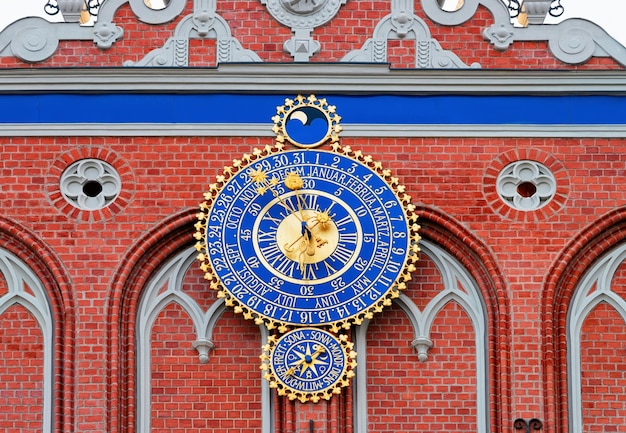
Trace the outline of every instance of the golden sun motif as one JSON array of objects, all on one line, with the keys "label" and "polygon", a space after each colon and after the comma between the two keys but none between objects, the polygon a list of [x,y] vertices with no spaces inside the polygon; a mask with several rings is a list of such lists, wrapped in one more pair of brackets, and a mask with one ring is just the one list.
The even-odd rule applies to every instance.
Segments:
[{"label": "golden sun motif", "polygon": [[328,362],[322,361],[318,359],[319,355],[320,355],[326,351],[324,347],[319,344],[314,351],[311,350],[314,345],[307,345],[305,353],[294,351],[296,355],[300,357],[300,359],[294,363],[287,373],[290,374],[294,374],[297,370],[298,367],[300,367],[300,375],[304,375],[308,369],[312,370],[313,374],[317,375],[319,374],[317,370],[316,365],[328,365]]}]

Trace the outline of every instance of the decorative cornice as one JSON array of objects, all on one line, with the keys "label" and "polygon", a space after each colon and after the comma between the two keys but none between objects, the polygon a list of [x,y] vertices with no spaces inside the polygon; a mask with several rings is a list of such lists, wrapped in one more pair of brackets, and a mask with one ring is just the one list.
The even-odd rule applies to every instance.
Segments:
[{"label": "decorative cornice", "polygon": [[[572,125],[492,124],[488,125],[470,124],[448,124],[444,125],[428,124],[344,124],[343,137],[494,137],[502,138],[511,137],[597,138],[626,138],[626,124],[618,125]],[[274,137],[269,121],[267,124],[185,124],[139,123],[117,124],[113,123],[39,124],[26,123],[22,124],[0,124],[0,137],[36,136],[45,137],[68,136],[190,136],[210,137],[219,136],[260,137]]]},{"label": "decorative cornice", "polygon": [[[151,93],[168,94],[223,94],[228,93],[254,95],[272,94],[281,95],[306,91],[319,94],[360,95],[499,95],[503,96],[526,95],[562,96],[573,95],[626,95],[626,75],[621,71],[524,71],[502,70],[392,70],[385,64],[258,64],[224,64],[217,68],[120,68],[18,69],[0,70],[0,94],[105,94],[112,93],[135,94]],[[580,124],[500,124],[496,125],[470,124],[345,124],[344,136],[381,137],[584,137],[626,138],[626,122],[623,124],[590,125]],[[139,136],[212,136],[227,135],[250,136],[273,136],[267,123],[166,123],[1,123],[0,136]]]},{"label": "decorative cornice", "polygon": [[57,69],[16,69],[0,70],[0,94],[15,93],[97,93],[116,92],[139,93],[148,92],[171,93],[220,93],[277,94],[309,92],[315,93],[362,94],[454,94],[458,95],[529,94],[555,95],[572,94],[626,94],[626,74],[622,71],[541,71],[465,69],[461,70],[393,70],[386,64],[282,64],[246,63],[242,64],[223,64],[216,68],[79,68]]}]

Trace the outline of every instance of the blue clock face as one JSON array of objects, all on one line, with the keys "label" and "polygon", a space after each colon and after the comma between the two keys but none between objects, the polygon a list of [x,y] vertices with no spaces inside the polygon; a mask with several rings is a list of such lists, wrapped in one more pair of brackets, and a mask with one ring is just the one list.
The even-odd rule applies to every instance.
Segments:
[{"label": "blue clock face", "polygon": [[241,308],[271,321],[296,326],[311,326],[350,322],[352,318],[361,317],[384,300],[402,273],[409,253],[411,232],[402,203],[384,178],[371,168],[356,160],[333,152],[302,149],[276,153],[253,161],[234,175],[216,196],[208,213],[205,232],[206,249],[212,269],[230,298]]},{"label": "blue clock face", "polygon": [[340,342],[333,335],[326,331],[313,328],[305,328],[291,331],[280,338],[273,349],[270,358],[272,371],[277,381],[288,389],[301,395],[319,393],[333,387],[344,378],[348,364],[348,357]]}]

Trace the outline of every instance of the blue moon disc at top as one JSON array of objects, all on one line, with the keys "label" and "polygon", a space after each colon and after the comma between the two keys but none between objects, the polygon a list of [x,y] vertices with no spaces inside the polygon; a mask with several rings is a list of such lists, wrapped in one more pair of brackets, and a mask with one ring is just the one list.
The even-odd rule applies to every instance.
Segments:
[{"label": "blue moon disc at top", "polygon": [[307,106],[297,109],[290,113],[285,122],[285,131],[291,140],[302,145],[311,145],[322,141],[327,135],[329,131],[329,123],[327,118],[323,112],[316,108]]}]

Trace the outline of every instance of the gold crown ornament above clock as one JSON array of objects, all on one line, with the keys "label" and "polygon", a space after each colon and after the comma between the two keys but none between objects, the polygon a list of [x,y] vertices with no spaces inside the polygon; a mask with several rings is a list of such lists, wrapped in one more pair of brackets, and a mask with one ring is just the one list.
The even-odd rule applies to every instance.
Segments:
[{"label": "gold crown ornament above clock", "polygon": [[263,349],[261,366],[270,384],[278,393],[303,402],[329,398],[348,385],[356,364],[356,355],[347,333],[352,325],[358,325],[390,305],[411,278],[419,252],[417,215],[410,197],[392,174],[370,156],[339,144],[340,118],[325,99],[300,95],[278,107],[274,120],[275,143],[253,151],[234,161],[205,194],[196,225],[198,259],[212,288],[238,313],[273,332]]}]

